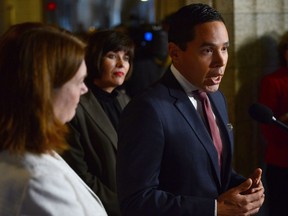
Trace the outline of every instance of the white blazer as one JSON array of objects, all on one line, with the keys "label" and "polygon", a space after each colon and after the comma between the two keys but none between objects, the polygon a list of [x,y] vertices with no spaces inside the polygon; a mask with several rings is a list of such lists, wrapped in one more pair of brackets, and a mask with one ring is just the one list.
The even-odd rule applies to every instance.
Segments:
[{"label": "white blazer", "polygon": [[100,200],[67,164],[55,151],[53,155],[47,154],[38,155],[27,153],[23,156],[16,156],[5,151],[0,153],[0,215],[3,216],[86,216],[108,216]]}]

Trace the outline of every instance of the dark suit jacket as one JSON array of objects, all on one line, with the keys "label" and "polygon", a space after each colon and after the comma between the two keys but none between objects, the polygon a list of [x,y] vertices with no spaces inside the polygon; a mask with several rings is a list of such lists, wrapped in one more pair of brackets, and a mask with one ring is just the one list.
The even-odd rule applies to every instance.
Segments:
[{"label": "dark suit jacket", "polygon": [[220,121],[220,129],[223,134],[224,147],[223,151],[222,174],[221,176],[217,162],[217,152],[207,130],[195,108],[182,88],[171,72],[167,71],[159,83],[153,86],[140,96],[133,99],[123,111],[118,134],[117,175],[118,194],[123,215],[152,216],[168,215],[175,216],[185,215],[202,216],[214,216],[215,199],[229,188],[243,182],[245,178],[236,174],[232,169],[233,136],[231,126],[228,121],[225,99],[219,91],[209,95],[215,114]]},{"label": "dark suit jacket", "polygon": [[[109,119],[100,104],[91,91],[88,92],[88,93],[82,96],[74,118],[69,124],[72,133],[71,133],[69,138],[70,150],[64,153],[63,157],[76,172],[92,189],[100,198],[109,216],[120,215],[118,200],[116,194],[116,163],[117,141],[117,133]],[[118,98],[117,98],[122,108],[128,103],[129,99],[127,96],[119,92]]]}]

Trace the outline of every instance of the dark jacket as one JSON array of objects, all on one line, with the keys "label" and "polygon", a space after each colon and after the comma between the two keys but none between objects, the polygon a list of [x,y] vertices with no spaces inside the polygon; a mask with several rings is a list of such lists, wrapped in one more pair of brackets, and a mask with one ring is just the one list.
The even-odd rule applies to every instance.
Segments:
[{"label": "dark jacket", "polygon": [[[82,96],[74,118],[69,124],[71,131],[69,139],[70,150],[64,153],[63,157],[76,172],[99,197],[101,200],[109,216],[120,215],[119,207],[116,192],[116,163],[117,141],[117,133],[108,117],[98,101],[91,91],[88,91],[88,93]],[[129,100],[128,96],[120,92],[117,97],[122,110],[127,103]]]},{"label": "dark jacket", "polygon": [[171,72],[167,71],[159,82],[140,96],[132,99],[121,114],[118,137],[117,170],[117,180],[118,194],[123,215],[128,216],[143,216],[178,215],[209,216],[214,215],[215,207],[215,199],[226,190],[243,182],[245,178],[236,174],[232,169],[233,137],[233,132],[228,120],[225,98],[219,91],[208,95],[217,118],[220,122],[220,129],[223,134],[223,149],[222,176],[218,166],[217,152],[210,136],[204,124],[187,95]]}]

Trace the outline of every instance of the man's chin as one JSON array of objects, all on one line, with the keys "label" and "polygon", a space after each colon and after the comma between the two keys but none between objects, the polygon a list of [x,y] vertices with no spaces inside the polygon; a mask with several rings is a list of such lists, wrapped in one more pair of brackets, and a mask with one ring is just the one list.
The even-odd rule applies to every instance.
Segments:
[{"label": "man's chin", "polygon": [[207,86],[205,88],[206,92],[210,92],[211,93],[216,92],[219,88],[219,84],[215,85]]}]

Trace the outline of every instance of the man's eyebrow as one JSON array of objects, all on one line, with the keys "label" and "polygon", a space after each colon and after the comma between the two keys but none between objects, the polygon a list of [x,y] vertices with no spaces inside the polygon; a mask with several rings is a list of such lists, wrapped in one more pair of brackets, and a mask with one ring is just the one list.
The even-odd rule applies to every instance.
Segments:
[{"label": "man's eyebrow", "polygon": [[[213,47],[211,46],[217,46],[219,45],[214,43],[208,42],[204,42],[201,46],[202,47],[209,46]],[[225,46],[228,47],[229,46],[229,42],[224,42],[226,43],[221,44],[221,46]]]}]

